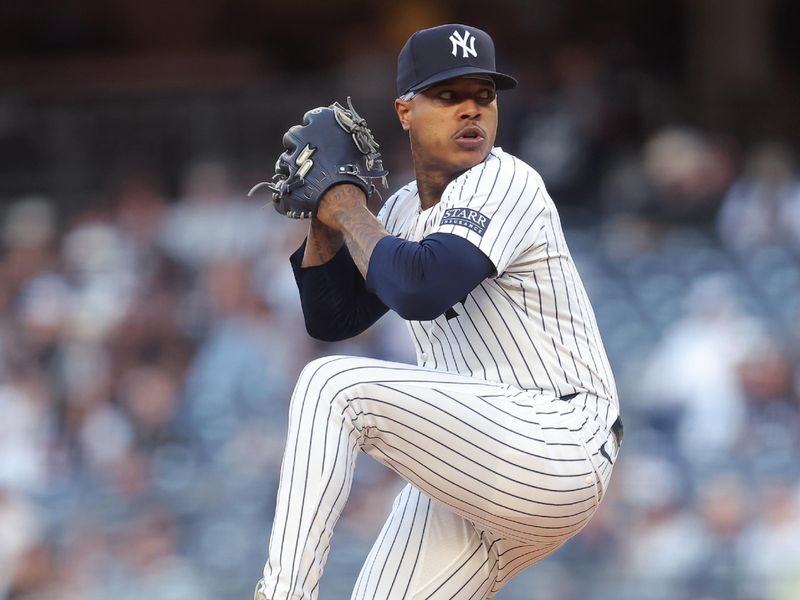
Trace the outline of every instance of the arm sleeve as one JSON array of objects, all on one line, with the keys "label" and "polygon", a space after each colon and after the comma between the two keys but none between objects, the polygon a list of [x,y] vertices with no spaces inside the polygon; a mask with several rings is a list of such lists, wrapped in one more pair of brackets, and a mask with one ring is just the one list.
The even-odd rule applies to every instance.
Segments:
[{"label": "arm sleeve", "polygon": [[541,227],[549,215],[549,205],[544,187],[538,174],[529,167],[508,154],[503,153],[497,155],[493,154],[483,163],[469,170],[449,185],[439,206],[437,220],[428,233],[448,233],[469,240],[491,260],[496,276],[502,275],[523,254],[537,243]]},{"label": "arm sleeve", "polygon": [[355,336],[367,329],[389,310],[377,296],[366,289],[364,280],[353,261],[345,245],[330,261],[322,265],[311,267],[301,267],[305,246],[305,241],[298,250],[291,255],[290,260],[299,292],[306,328],[311,337],[324,341],[339,341]]},{"label": "arm sleeve", "polygon": [[376,245],[370,258],[366,282],[366,288],[380,298],[382,302],[407,320],[433,320],[464,298],[482,281],[493,273],[494,266],[487,256],[471,242],[461,237],[449,234],[435,233],[418,242],[412,242],[389,236],[383,238]]}]

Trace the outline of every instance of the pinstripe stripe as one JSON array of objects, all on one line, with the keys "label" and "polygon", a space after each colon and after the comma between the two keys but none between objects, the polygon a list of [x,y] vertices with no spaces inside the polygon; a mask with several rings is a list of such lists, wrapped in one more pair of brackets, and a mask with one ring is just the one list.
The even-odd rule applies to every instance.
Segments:
[{"label": "pinstripe stripe", "polygon": [[[373,366],[347,368],[333,376],[326,379],[321,388],[321,393],[334,377],[352,373],[355,381],[333,393],[333,397],[337,397],[349,388],[358,385],[374,385],[386,388],[414,399],[425,402],[419,397],[389,385],[394,384],[398,385],[407,384],[433,385],[456,386],[467,389],[471,387],[491,389],[496,386],[483,381],[472,380],[461,377],[448,377],[443,374],[436,373],[426,370],[421,370],[412,366],[397,364],[376,380],[356,379],[355,371],[374,369]],[[435,392],[471,411],[481,418],[495,426],[501,428],[505,434],[513,433],[510,429],[461,403],[441,389],[430,389]],[[474,426],[453,414],[448,412],[436,405],[430,405],[436,409],[442,411],[450,418],[460,420],[466,425],[481,433],[480,428]],[[398,372],[415,373],[419,378],[394,379],[389,377],[389,373],[394,375]],[[574,408],[568,412],[556,411],[551,413],[539,412],[540,415],[557,414],[564,416],[573,412]],[[545,443],[543,439],[516,433],[521,437],[535,441]],[[476,390],[470,394],[485,400],[489,395],[483,396]],[[540,424],[536,422],[517,419],[525,423]],[[500,394],[496,397],[506,397],[506,394]],[[508,448],[516,448],[509,444]],[[544,456],[531,455],[540,458]],[[568,429],[561,427],[557,429]],[[345,359],[349,357],[339,357]]]},{"label": "pinstripe stripe", "polygon": [[[536,237],[532,240],[527,240],[528,247],[524,247],[526,240],[524,236],[533,228],[533,224],[539,220],[545,209],[543,205],[537,213],[527,216],[529,211],[524,212],[525,218],[520,218],[514,226],[510,230],[503,247],[499,254],[501,257],[501,262],[505,262],[502,257],[506,256],[508,251],[512,254],[517,253],[525,253],[536,241]],[[537,199],[541,192],[541,188],[537,187],[531,202],[531,206],[535,205]],[[525,187],[518,198],[517,202],[522,199],[528,184],[526,179]],[[511,240],[517,237],[519,234],[520,238],[515,244],[509,246]],[[506,260],[509,264],[511,261],[511,256]],[[526,177],[530,174],[526,172]],[[526,219],[530,220],[529,224]],[[517,233],[521,230],[520,234]]]},{"label": "pinstripe stripe", "polygon": [[[459,566],[454,569],[453,573],[445,580],[424,599],[428,600],[431,598],[451,580],[461,569],[465,567],[476,554],[483,548],[483,544],[477,544],[471,554],[465,558]],[[451,598],[455,598],[455,596],[451,596]],[[491,550],[491,545],[488,550]]]},{"label": "pinstripe stripe", "polygon": [[[590,489],[594,489],[594,485],[583,485],[576,488],[551,488],[526,482],[503,473],[490,469],[476,459],[463,456],[465,463],[474,463],[476,467],[484,469],[510,482],[516,483],[526,488],[540,491],[558,493],[566,493]],[[565,475],[555,475],[524,466],[509,460],[497,460],[500,462],[527,472],[546,476],[564,478],[583,478],[591,472],[588,472]],[[384,434],[388,437],[393,436],[414,447],[424,454],[430,454],[434,461],[445,461],[438,455],[434,455],[430,449],[421,447],[405,438],[398,433],[389,429],[384,429],[378,426],[374,426],[375,430]],[[359,412],[359,416],[379,417],[383,420],[397,424],[399,428],[425,436],[421,430],[399,420],[372,412]],[[492,485],[456,466],[451,466],[452,469],[465,475],[470,479],[474,479],[477,483],[504,493],[508,493]],[[521,498],[536,504],[551,506],[563,506],[580,503],[587,499],[568,503],[557,503],[534,500],[526,496]],[[458,451],[438,439],[432,438],[430,441],[448,451],[450,455],[459,455]],[[557,460],[553,462],[575,462],[568,460]],[[476,445],[476,450],[486,452],[486,451]],[[495,457],[490,452],[489,457]],[[369,439],[368,435],[365,439]]]},{"label": "pinstripe stripe", "polygon": [[[410,526],[406,532],[406,538],[400,558],[399,563],[402,565],[408,551],[410,544],[413,530]],[[395,585],[397,582],[400,571],[398,568],[394,573],[387,595],[391,596]],[[412,522],[416,522],[421,498],[418,496],[415,503],[414,512],[412,518]],[[415,566],[419,556],[419,546],[418,548],[414,562]],[[409,576],[408,582],[406,585],[406,591],[411,584],[411,576]],[[424,537],[424,533],[425,525],[423,525],[423,533],[421,537]],[[427,506],[426,508],[426,518],[427,516]],[[411,572],[413,575],[413,567]],[[384,566],[387,564],[385,561]]]},{"label": "pinstripe stripe", "polygon": [[[590,380],[591,388],[595,388],[595,378],[592,372],[597,371],[597,364],[589,339],[587,328],[585,315],[578,289],[574,269],[570,268],[567,272],[571,281],[577,309],[579,312],[580,322],[583,328],[583,340],[589,355],[589,360],[585,359],[574,324],[574,318],[572,315],[572,309],[570,303],[571,319],[573,327],[573,334],[575,341],[575,345],[582,360],[586,365]],[[601,379],[600,384],[607,391],[603,382]]]},{"label": "pinstripe stripe", "polygon": [[[576,381],[583,381],[576,362],[573,349],[577,348],[580,357],[580,346],[577,338],[574,321],[575,317],[572,308],[572,304],[571,295],[568,288],[568,283],[564,265],[566,259],[562,258],[558,261],[558,266],[561,272],[564,289],[562,294],[567,303],[567,313],[569,316],[569,321],[573,336],[573,343],[570,348],[569,353],[573,363],[576,373]],[[554,239],[556,251],[568,257],[568,252],[566,248],[566,243],[561,235],[560,230],[553,221],[555,211],[551,211],[549,220],[554,234]],[[593,384],[593,378],[589,371],[590,379]],[[572,274],[572,269],[568,268],[571,276]],[[576,284],[573,277],[573,285]]]},{"label": "pinstripe stripe", "polygon": [[[582,528],[594,512],[594,507],[585,510],[585,517],[579,521],[562,527],[554,527],[536,526],[529,523],[508,517],[497,517],[485,512],[481,507],[463,501],[462,497],[449,494],[448,490],[437,486],[425,478],[417,475],[402,463],[396,461],[380,447],[374,446],[376,452],[370,455],[380,458],[381,462],[394,470],[416,486],[423,488],[426,493],[431,492],[435,494],[438,502],[448,507],[455,513],[483,526],[488,527],[504,536],[534,544],[541,543],[541,540],[566,540]],[[551,535],[532,531],[533,529],[549,531],[564,530]],[[516,525],[522,528],[517,530]]]},{"label": "pinstripe stripe", "polygon": [[[497,343],[496,349],[499,349],[504,358],[506,364],[512,364],[504,346],[497,335],[496,331],[493,327],[493,321],[487,314],[488,307],[485,309],[480,302],[476,300],[475,304],[477,311],[481,316],[491,335]],[[516,370],[512,370],[511,375],[514,379],[515,384],[519,387],[526,387],[521,383],[519,374]],[[476,293],[474,290],[470,297],[476,299]],[[499,371],[502,380],[503,371],[498,366]],[[534,380],[531,387],[538,387]],[[529,368],[527,368],[527,363],[525,363],[528,373],[532,375]],[[472,321],[473,326],[475,326],[477,332],[477,325]],[[494,325],[499,326],[500,323],[495,322]],[[485,290],[479,284],[479,289]],[[494,357],[494,352],[490,354]]]},{"label": "pinstripe stripe", "polygon": [[[486,354],[491,360],[495,367],[495,373],[490,379],[487,374],[485,365],[481,360],[479,363],[483,372],[483,379],[498,381],[502,380],[501,370],[494,353],[489,347],[487,340],[479,334],[478,326],[472,318],[471,311],[466,310],[462,318],[458,317],[459,324],[467,340],[473,340],[477,343],[479,340],[486,349]],[[469,322],[475,332],[475,335],[469,335],[463,327],[464,319]],[[473,294],[469,294],[468,301],[474,303],[477,309],[477,303],[474,299]],[[473,376],[475,369],[472,367],[469,372],[463,374]],[[473,347],[471,341],[469,346]],[[465,309],[469,308],[465,305]],[[476,351],[476,356],[479,354]]]},{"label": "pinstripe stripe", "polygon": [[[373,385],[386,388],[421,402],[426,403],[421,397],[411,394],[389,384],[401,385],[414,383],[424,385],[433,385],[432,377],[435,373],[404,365],[398,365],[393,367],[374,380],[363,379],[355,374],[356,371],[373,369],[376,367],[370,366],[352,367],[345,369],[326,379],[320,390],[321,394],[333,378],[352,373],[353,382],[333,393],[334,399],[350,388],[359,385]],[[514,433],[520,437],[534,441],[546,443],[543,439],[515,432],[470,407],[465,405],[441,389],[430,389],[437,393],[470,411],[485,421],[484,425],[490,424],[503,431],[503,435]],[[435,384],[464,388],[475,387],[482,388],[494,386],[482,381],[448,377],[437,374]],[[459,421],[479,433],[484,434],[481,428],[474,425],[443,409],[439,405],[430,404],[431,407],[442,412],[450,419]],[[403,372],[418,374],[420,378],[393,379],[388,375]],[[550,414],[557,414],[564,416],[573,412],[574,408],[570,412],[557,411],[553,413],[538,412],[539,415]],[[539,425],[542,430],[568,430],[568,427],[546,427]],[[529,453],[531,457],[553,459],[550,457]],[[512,449],[519,450],[515,446],[499,441],[499,443]],[[407,410],[404,406],[391,405],[401,410]],[[480,393],[476,390],[473,394],[480,398]],[[537,424],[536,422],[520,420],[521,422]],[[376,398],[376,402],[389,403]],[[337,357],[344,360],[349,357]]]},{"label": "pinstripe stripe", "polygon": [[[393,546],[387,542],[393,529],[398,521],[402,521],[402,515],[395,509],[391,513],[387,522],[382,529],[359,575],[353,594],[353,598],[367,598],[373,595],[369,588],[369,582],[377,565],[386,565],[386,560],[376,560],[382,555],[386,555]],[[397,527],[394,538],[396,541],[396,535],[401,530]],[[405,511],[406,505],[405,502],[402,506],[402,510]],[[370,596],[366,596],[369,592]]]},{"label": "pinstripe stripe", "polygon": [[[436,405],[428,403],[429,408],[437,410],[453,420],[461,423],[478,434],[499,445],[521,454],[528,458],[545,460],[555,463],[584,462],[584,458],[579,456],[572,459],[558,459],[546,454],[541,454],[530,451],[523,451],[515,445],[493,437],[497,434],[504,435],[513,434],[517,437],[544,444],[546,443],[540,438],[523,434],[498,425],[498,423],[485,417],[483,426],[491,428],[487,431],[480,427],[474,426],[464,418],[458,417]],[[454,433],[446,426],[426,417],[421,417],[413,410],[405,406],[387,401],[370,398],[374,402],[395,409],[402,413],[406,413],[439,428],[477,450],[481,449],[479,445],[465,436]],[[564,477],[585,476],[592,471],[587,471],[575,474],[566,474],[550,473],[510,461],[505,461],[509,465],[539,475],[551,477]],[[570,431],[565,427],[541,427],[542,430],[555,431]],[[582,448],[578,445],[561,442],[558,446],[563,447]],[[417,396],[410,394],[404,394],[409,398],[419,400]],[[452,399],[441,391],[442,396]],[[391,418],[381,414],[384,419]],[[491,458],[497,458],[493,454]]]},{"label": "pinstripe stripe", "polygon": [[[380,456],[372,455],[391,468],[406,480],[426,488],[426,492],[433,491],[438,502],[446,506],[454,512],[467,518],[476,523],[480,523],[505,536],[530,543],[535,543],[544,540],[556,539],[560,540],[568,538],[583,525],[590,515],[572,531],[567,531],[552,535],[532,532],[528,523],[522,522],[509,518],[498,519],[492,516],[480,507],[466,503],[459,497],[449,495],[446,491],[432,484],[426,479],[417,476],[416,472],[408,468],[402,463],[395,461],[381,448],[375,447]],[[514,528],[521,525],[522,529]]]},{"label": "pinstripe stripe", "polygon": [[[530,379],[534,388],[542,389],[540,384],[538,384],[529,363],[525,358],[524,354],[521,350],[516,338],[513,335],[511,328],[505,318],[501,321],[509,333],[520,356],[521,361],[530,375]],[[519,330],[524,333],[528,339],[531,347],[544,368],[545,362],[536,345],[531,338],[527,329],[523,326]],[[495,288],[489,288],[484,282],[478,286],[484,293],[492,308],[499,313],[501,312],[497,305],[492,299],[489,290]],[[557,396],[563,395],[558,385],[553,379],[550,372],[545,368],[543,370],[551,386]],[[512,315],[517,317],[521,324],[521,320],[517,311],[510,311],[507,316],[509,319]]]},{"label": "pinstripe stripe", "polygon": [[[528,187],[529,175],[529,171],[525,169],[525,180],[520,191],[511,207],[506,213],[500,226],[500,230],[507,230],[508,234],[505,237],[503,247],[499,253],[500,257],[504,254],[509,242],[515,235],[517,230],[524,219],[518,218],[513,226],[507,226],[509,219],[513,218],[512,215],[517,216],[521,215],[524,217],[530,218],[526,211],[522,211],[518,210],[521,201],[525,196]],[[487,251],[489,255],[494,255],[493,251],[498,241],[503,241],[501,237],[496,237]],[[515,167],[509,189],[503,199],[504,201],[513,184],[513,176],[517,174]],[[538,187],[533,197],[534,203],[539,192]]]},{"label": "pinstripe stripe", "polygon": [[[472,350],[474,358],[480,363],[480,360],[468,340],[453,330],[449,320],[445,318],[444,322],[438,319],[433,323],[437,327],[447,339],[453,354],[454,360],[456,359],[455,352],[452,345],[454,342],[462,361],[460,362],[465,366],[462,368],[457,368],[456,372],[461,373],[469,372],[470,369],[468,360],[461,345],[461,339],[464,339]],[[482,370],[485,374],[485,368],[481,365]],[[457,318],[454,320],[457,322]],[[462,311],[464,310],[462,306]]]},{"label": "pinstripe stripe", "polygon": [[[374,588],[377,589],[380,585],[381,580],[385,572],[387,564],[384,560],[381,565],[381,568],[376,582]],[[398,516],[398,525],[402,522],[405,516],[405,512],[408,508],[408,503],[404,503],[403,507],[403,511]],[[399,536],[401,532],[399,527],[395,530],[391,545],[393,546],[395,545]],[[371,573],[369,578],[368,578],[366,587],[370,587],[369,584],[369,580],[371,577]]]},{"label": "pinstripe stripe", "polygon": [[[340,486],[333,501],[330,504],[330,508],[324,519],[324,523],[330,523],[335,520],[333,516],[334,509],[346,495],[346,490],[350,490],[354,469],[351,465],[354,460],[357,443],[354,441],[346,458],[350,460],[346,463],[347,469],[347,473]],[[325,497],[328,489],[333,479],[334,474],[333,471],[327,480],[323,489],[322,496]],[[311,572],[312,565],[309,567],[301,583],[301,586],[305,585]],[[314,555],[319,550],[320,546],[323,542],[323,538],[318,538],[317,542],[313,550]],[[317,518],[321,505],[317,505],[311,519],[313,521]],[[310,534],[310,527],[304,542],[304,547],[309,544]],[[351,421],[352,428],[349,434],[355,429],[355,425]],[[340,446],[337,444],[337,453],[334,462],[338,457],[338,450]]]},{"label": "pinstripe stripe", "polygon": [[[534,550],[530,550],[509,562],[520,561],[515,567],[509,570],[509,565],[505,565],[496,581],[496,586],[493,591],[499,591],[503,585],[524,569],[550,555],[561,546],[564,542],[559,542],[542,548],[538,548]],[[530,548],[529,545],[524,548]]]},{"label": "pinstripe stripe", "polygon": [[[292,465],[292,470],[289,479],[289,496],[285,507],[285,515],[282,527],[278,528],[282,531],[278,554],[281,554],[283,548],[285,543],[285,538],[288,527],[288,520],[291,512],[287,509],[292,505],[292,494],[294,490],[294,466],[296,461],[298,446],[295,444]],[[272,566],[270,563],[270,577],[274,577],[276,587],[281,573],[283,564],[281,562],[277,573],[272,574]],[[293,429],[290,422],[290,427],[287,440],[293,440],[299,428],[300,423]],[[285,489],[285,483],[283,480],[284,469],[282,467],[280,479],[279,490]],[[300,422],[302,422],[302,416],[305,406],[305,402],[302,402],[300,410]],[[316,366],[314,373],[315,375],[322,367],[321,363]],[[295,407],[296,398],[293,394],[291,405]],[[270,542],[270,555],[273,556],[272,547],[272,542]],[[301,374],[301,380],[305,372],[310,366],[310,364]],[[278,511],[276,506],[276,523],[278,518]],[[273,596],[276,590],[273,588]]]},{"label": "pinstripe stripe", "polygon": [[[452,370],[444,349],[444,346],[441,340],[433,331],[433,324],[431,324],[431,330],[430,335],[437,343],[441,351],[441,355],[444,363],[444,367],[446,371],[451,372],[458,372],[454,365]],[[435,356],[435,346],[431,343],[431,349]]]},{"label": "pinstripe stripe", "polygon": [[[364,439],[379,441],[387,447],[404,455],[408,460],[402,462],[407,465],[415,464],[433,472],[432,463],[421,460],[426,454],[434,463],[439,462],[448,470],[465,476],[467,480],[472,480],[479,486],[489,488],[513,499],[523,500],[531,504],[561,508],[570,506],[581,505],[594,499],[594,493],[581,499],[570,502],[546,502],[538,500],[533,500],[529,497],[511,493],[497,486],[490,484],[447,461],[418,444],[412,442],[389,430],[374,426],[374,430],[382,436],[372,436],[368,434]],[[446,477],[439,476],[445,483],[471,493],[488,504],[493,503],[495,507],[512,510],[523,516],[539,519],[563,519],[582,515],[592,508],[573,513],[553,515],[534,513],[523,511],[477,493],[474,488],[470,488]],[[510,476],[503,476],[504,479],[531,490],[546,491],[553,493],[572,493],[578,491],[595,490],[594,484],[560,490],[555,490],[525,483]],[[408,452],[386,441],[392,436],[396,436],[398,440],[411,447]],[[535,525],[530,526],[542,529],[563,529],[572,526],[568,525],[555,527]],[[489,470],[491,474],[500,475],[498,471]],[[370,413],[361,413],[367,416],[375,416]],[[450,450],[445,444],[441,444],[445,449]],[[472,506],[478,509],[478,504]]]}]

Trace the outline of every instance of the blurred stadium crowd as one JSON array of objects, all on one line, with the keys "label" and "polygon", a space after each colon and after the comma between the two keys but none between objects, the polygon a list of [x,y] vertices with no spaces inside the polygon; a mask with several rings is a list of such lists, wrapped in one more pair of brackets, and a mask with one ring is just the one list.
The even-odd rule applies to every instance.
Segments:
[{"label": "blurred stadium crowd", "polygon": [[[338,344],[320,344],[306,336],[287,257],[304,237],[305,225],[284,220],[245,191],[270,171],[271,161],[255,176],[252,161],[224,154],[191,157],[174,184],[157,169],[124,168],[78,203],[33,190],[6,200],[0,227],[0,600],[107,599],[197,600],[247,598],[264,562],[285,431],[288,396],[304,363],[333,352],[413,362],[403,323],[390,314],[359,338]],[[800,598],[800,177],[796,141],[773,136],[743,140],[678,118],[650,127],[655,100],[630,103],[631,83],[607,77],[610,59],[586,46],[565,45],[552,64],[551,78],[538,79],[532,69],[518,96],[501,96],[501,144],[538,168],[563,214],[566,236],[594,305],[621,394],[627,435],[612,487],[599,513],[583,532],[552,557],[519,576],[497,597],[507,600],[793,600]],[[400,483],[392,473],[364,458],[359,466],[350,503],[338,526],[320,596],[324,599],[346,598]],[[368,84],[386,80],[385,67],[363,48],[351,58],[367,76],[356,80],[331,71],[329,89],[347,89],[368,119],[381,99]],[[404,139],[379,119],[395,188],[411,178]],[[287,96],[298,93],[291,79],[272,83]],[[282,107],[298,119],[306,104]]]},{"label": "blurred stadium crowd", "polygon": [[[64,216],[46,196],[27,196],[9,205],[2,224],[0,442],[0,598],[243,598],[263,559],[284,433],[286,401],[296,374],[309,359],[330,352],[360,353],[398,360],[412,360],[401,322],[388,318],[376,330],[344,345],[317,344],[305,336],[286,256],[302,239],[304,226],[283,220],[269,208],[249,199],[221,162],[199,161],[186,173],[179,198],[169,199],[158,181],[133,174],[119,183],[112,202]],[[546,598],[696,598],[788,600],[800,594],[800,406],[798,402],[800,317],[800,175],[786,147],[770,143],[753,149],[744,168],[725,177],[714,229],[647,216],[643,209],[609,211],[601,221],[574,218],[566,233],[593,300],[619,382],[628,432],[614,487],[599,516],[567,549],[525,575]],[[391,474],[374,465],[362,466],[332,557],[328,585],[344,595],[396,486]],[[691,152],[710,152],[698,131],[672,130],[658,133],[642,147],[642,174],[624,183],[628,194],[674,202],[677,194],[694,195],[709,182],[683,170]]]}]

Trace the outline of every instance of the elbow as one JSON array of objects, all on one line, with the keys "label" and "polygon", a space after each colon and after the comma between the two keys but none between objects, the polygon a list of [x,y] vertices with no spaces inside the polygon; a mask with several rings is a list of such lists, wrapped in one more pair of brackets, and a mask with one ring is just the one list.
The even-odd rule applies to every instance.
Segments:
[{"label": "elbow", "polygon": [[306,330],[309,336],[316,340],[326,342],[336,342],[348,339],[351,335],[348,334],[340,328],[333,329],[333,328],[323,326],[319,323],[313,323],[306,320],[305,323]]},{"label": "elbow", "polygon": [[436,298],[431,298],[430,294],[409,292],[398,297],[394,303],[394,311],[405,320],[414,321],[428,321],[436,319],[440,316],[447,310],[448,306],[442,306],[442,302]]},{"label": "elbow", "polygon": [[350,339],[360,334],[364,331],[373,323],[375,319],[368,321],[356,316],[343,316],[335,317],[331,316],[328,318],[321,319],[317,318],[310,319],[305,317],[305,327],[309,336],[319,341],[328,342],[338,342]]},{"label": "elbow", "polygon": [[318,341],[327,342],[337,342],[345,340],[349,338],[349,336],[339,335],[333,335],[328,332],[320,331],[313,331],[307,329],[308,334],[314,339]]}]

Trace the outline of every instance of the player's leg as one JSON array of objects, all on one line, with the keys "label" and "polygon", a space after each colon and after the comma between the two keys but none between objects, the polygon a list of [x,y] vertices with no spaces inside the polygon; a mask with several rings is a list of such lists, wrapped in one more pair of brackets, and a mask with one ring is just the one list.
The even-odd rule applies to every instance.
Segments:
[{"label": "player's leg", "polygon": [[497,559],[491,540],[477,529],[474,524],[443,507],[409,484],[397,497],[391,513],[365,561],[355,585],[351,600],[401,600],[415,598],[468,598],[479,600],[486,598],[496,578]]},{"label": "player's leg", "polygon": [[363,449],[449,509],[498,537],[509,538],[545,549],[559,544],[582,528],[598,504],[594,469],[581,442],[570,432],[581,428],[567,403],[537,403],[525,394],[502,385],[416,367],[361,358],[333,357],[312,362],[303,372],[293,395],[289,429],[268,562],[265,568],[265,597],[269,599],[314,598],[333,527],[348,495],[356,454]]},{"label": "player's leg", "polygon": [[482,600],[498,593],[515,575],[549,555],[560,546],[560,542],[532,544],[504,538],[496,538],[493,533],[454,513],[409,484],[397,497],[390,515],[370,552],[357,580],[351,600],[450,600],[457,599]]}]

